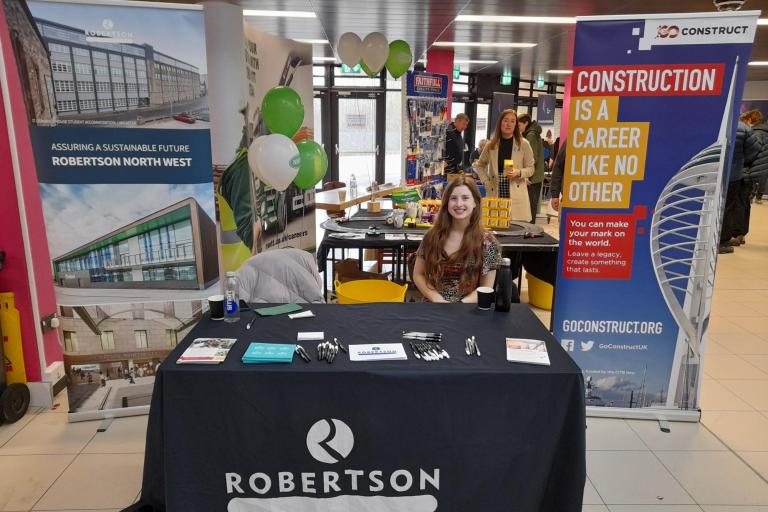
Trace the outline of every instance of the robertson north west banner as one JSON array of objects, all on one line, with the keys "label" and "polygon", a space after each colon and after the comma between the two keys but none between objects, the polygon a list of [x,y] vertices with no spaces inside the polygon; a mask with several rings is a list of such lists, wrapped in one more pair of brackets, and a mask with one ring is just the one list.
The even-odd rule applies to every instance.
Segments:
[{"label": "robertson north west banner", "polygon": [[696,408],[702,351],[706,338],[723,205],[730,167],[732,139],[759,12],[579,18],[576,30],[561,221],[561,234],[554,334],[584,370],[588,406]]}]

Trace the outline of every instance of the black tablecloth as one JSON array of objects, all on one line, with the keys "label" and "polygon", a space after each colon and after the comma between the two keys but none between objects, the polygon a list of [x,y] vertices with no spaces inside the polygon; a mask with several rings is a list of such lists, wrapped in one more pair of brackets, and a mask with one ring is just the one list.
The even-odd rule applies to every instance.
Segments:
[{"label": "black tablecloth", "polygon": [[[203,319],[170,355],[157,373],[149,420],[141,502],[126,510],[157,511],[362,511],[450,511],[473,512],[580,511],[585,480],[585,414],[582,372],[525,305],[514,305],[510,313],[478,310],[469,304],[406,304],[312,305],[315,318],[290,321],[286,316],[258,318],[250,331],[245,331],[246,318],[234,326]],[[402,330],[441,331],[451,359],[435,362],[417,361],[407,347],[408,361],[351,363],[344,353],[331,364],[314,360],[308,364],[296,357],[291,365],[244,365],[240,359],[250,341],[294,343],[298,331],[324,331],[326,338],[338,337],[344,344],[398,342]],[[238,341],[223,364],[216,366],[175,365],[175,360],[195,337],[238,337]],[[551,361],[550,367],[508,363],[505,357],[504,336],[546,339]],[[464,338],[475,335],[483,355],[479,358],[464,355]],[[310,445],[338,458],[323,463],[308,451]],[[316,503],[332,504],[339,500],[354,500],[344,508],[317,508]],[[352,437],[355,441],[349,453],[334,442]],[[397,500],[391,505],[370,501],[383,498]],[[251,498],[247,504],[237,504],[233,498]],[[308,442],[310,429],[321,437]],[[257,493],[265,488],[268,478],[272,487],[263,494]],[[313,483],[303,487],[302,477]],[[309,497],[313,503],[297,501]]]}]

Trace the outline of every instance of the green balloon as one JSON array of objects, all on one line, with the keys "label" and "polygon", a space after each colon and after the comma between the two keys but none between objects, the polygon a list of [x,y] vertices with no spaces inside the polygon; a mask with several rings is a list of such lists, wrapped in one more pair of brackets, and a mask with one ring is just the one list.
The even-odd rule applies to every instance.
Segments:
[{"label": "green balloon", "polygon": [[312,188],[325,176],[328,165],[328,160],[325,150],[316,142],[312,140],[305,140],[296,144],[299,151],[300,159],[299,173],[294,180],[294,184],[299,188],[303,190],[307,190]]},{"label": "green balloon", "polygon": [[290,88],[285,86],[279,86],[273,88],[267,92],[262,101],[262,114],[266,126],[272,134],[281,134],[290,138],[298,131],[302,124],[304,117],[304,107],[301,98],[297,92]]},{"label": "green balloon", "polygon": [[379,72],[375,72],[368,67],[362,59],[359,62],[359,64],[366,75],[370,77],[374,77],[379,74],[377,73]]},{"label": "green balloon", "polygon": [[396,79],[403,75],[409,68],[412,62],[412,54],[411,49],[407,42],[400,40],[394,40],[389,45],[389,55],[386,61],[385,65],[392,77]]}]

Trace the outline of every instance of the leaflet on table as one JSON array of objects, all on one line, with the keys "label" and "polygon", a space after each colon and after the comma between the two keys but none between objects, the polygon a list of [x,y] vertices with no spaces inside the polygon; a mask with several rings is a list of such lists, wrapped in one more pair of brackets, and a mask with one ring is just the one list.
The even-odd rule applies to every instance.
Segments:
[{"label": "leaflet on table", "polygon": [[250,344],[242,358],[242,362],[247,363],[291,363],[296,346],[295,344],[258,343],[255,342]]},{"label": "leaflet on table", "polygon": [[178,359],[176,364],[218,364],[224,361],[229,351],[237,340],[232,338],[196,338]]},{"label": "leaflet on table", "polygon": [[506,344],[507,360],[511,362],[515,362],[550,366],[550,363],[545,342],[540,340],[512,338],[506,338]]},{"label": "leaflet on table", "polygon": [[385,343],[381,344],[369,344],[349,345],[350,361],[367,361],[390,360],[406,360],[407,356],[404,347],[401,343]]}]

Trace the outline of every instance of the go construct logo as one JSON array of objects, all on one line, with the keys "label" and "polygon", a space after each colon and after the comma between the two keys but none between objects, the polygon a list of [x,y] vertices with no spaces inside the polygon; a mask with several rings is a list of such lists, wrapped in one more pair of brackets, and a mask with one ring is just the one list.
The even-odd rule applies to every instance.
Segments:
[{"label": "go construct logo", "polygon": [[327,420],[323,419],[318,421],[309,429],[306,440],[308,450],[311,455],[320,462],[329,464],[333,464],[348,457],[354,445],[354,436],[349,426],[340,420],[336,419]]}]

